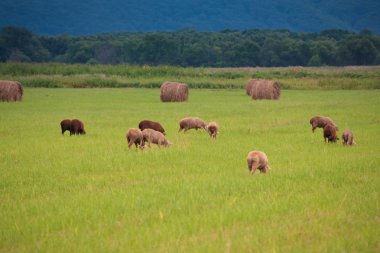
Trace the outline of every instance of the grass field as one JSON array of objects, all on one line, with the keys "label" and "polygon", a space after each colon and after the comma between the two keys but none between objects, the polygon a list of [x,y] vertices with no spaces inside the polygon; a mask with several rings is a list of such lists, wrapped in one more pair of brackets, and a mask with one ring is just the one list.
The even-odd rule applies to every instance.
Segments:
[{"label": "grass field", "polygon": [[89,87],[93,88],[114,87],[119,88],[123,87],[142,88],[159,88],[163,82],[168,81],[185,82],[190,88],[229,89],[240,89],[245,88],[248,79],[269,79],[277,81],[283,89],[311,90],[326,89],[334,90],[341,89],[347,90],[380,89],[380,66],[357,66],[335,67],[289,67],[267,68],[258,67],[252,68],[185,68],[173,66],[161,66],[97,65],[46,63],[0,63],[0,80],[15,80],[21,82],[25,87],[68,88],[84,88]]},{"label": "grass field", "polygon": [[[158,89],[58,89],[26,88],[23,103],[0,103],[0,252],[380,252],[380,205],[379,201],[380,179],[380,90],[331,91],[315,90],[284,90],[279,101],[252,101],[243,89],[225,90],[191,90],[188,103],[160,103]],[[141,119],[155,120],[162,123],[173,146],[167,149],[154,147],[145,151],[128,150],[124,135],[129,127],[136,127]],[[357,146],[345,147],[340,143],[324,144],[321,129],[312,134],[309,119],[316,114],[330,116],[339,126],[339,136],[346,127],[354,132]],[[184,134],[178,132],[178,121],[185,116],[198,116],[207,121],[217,121],[220,126],[220,136],[215,142],[205,132],[192,130]],[[266,174],[247,175],[246,154],[254,149],[266,152],[272,169]],[[61,136],[59,122],[65,118],[79,118],[84,120],[87,136]]]}]

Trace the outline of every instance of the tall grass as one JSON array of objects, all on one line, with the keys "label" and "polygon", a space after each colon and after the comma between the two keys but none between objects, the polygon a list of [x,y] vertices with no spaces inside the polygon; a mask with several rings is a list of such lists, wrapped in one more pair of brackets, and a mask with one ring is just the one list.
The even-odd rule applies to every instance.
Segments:
[{"label": "tall grass", "polygon": [[7,79],[20,81],[26,87],[49,87],[53,88],[62,87],[75,88],[124,87],[147,88],[156,88],[166,81],[186,82],[190,88],[225,89],[243,89],[250,78],[258,78],[271,79],[280,82],[282,89],[380,89],[380,66],[356,67],[332,67],[310,68],[297,67],[275,68],[185,68],[170,66],[140,66],[118,65],[114,66],[106,65],[82,65],[78,64],[72,65],[54,63],[48,64],[8,63],[0,63],[0,79]]},{"label": "tall grass", "polygon": [[[188,103],[160,103],[158,89],[34,89],[26,88],[23,103],[0,103],[0,252],[265,252],[377,252],[379,248],[379,217],[380,164],[379,129],[380,93],[376,91],[284,91],[279,101],[253,101],[241,90],[191,90]],[[162,123],[173,146],[167,149],[154,147],[145,151],[128,150],[124,135],[129,127],[136,127],[141,119],[152,119]],[[354,132],[357,146],[345,148],[341,143],[324,144],[320,128],[313,135],[308,120],[315,114],[330,115],[342,130],[348,128]],[[219,139],[213,141],[204,132],[191,130],[185,134],[178,132],[178,120],[186,116],[198,116],[207,121],[216,120],[221,127]],[[267,153],[272,170],[264,175],[249,176],[245,159],[248,152],[255,149],[261,150]],[[61,136],[59,122],[65,118],[79,118],[84,121],[87,134],[83,136]]]}]

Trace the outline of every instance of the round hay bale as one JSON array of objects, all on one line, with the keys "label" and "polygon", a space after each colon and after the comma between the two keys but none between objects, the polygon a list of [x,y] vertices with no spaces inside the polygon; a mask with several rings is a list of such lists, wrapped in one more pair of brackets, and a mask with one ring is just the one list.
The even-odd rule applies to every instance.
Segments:
[{"label": "round hay bale", "polygon": [[248,96],[252,96],[251,92],[254,82],[258,81],[260,81],[256,79],[252,79],[248,81],[246,87],[246,93]]},{"label": "round hay bale", "polygon": [[23,89],[22,85],[18,82],[16,81],[0,80],[0,101],[21,101],[22,99],[23,93]]},{"label": "round hay bale", "polygon": [[188,100],[189,90],[187,84],[174,82],[169,82],[167,81],[162,84],[160,88],[160,98],[162,102],[181,102],[186,101]]},{"label": "round hay bale", "polygon": [[246,93],[252,97],[252,99],[272,99],[276,100],[280,98],[281,92],[280,85],[276,82],[271,80],[257,79],[252,79],[248,81],[246,88]]}]

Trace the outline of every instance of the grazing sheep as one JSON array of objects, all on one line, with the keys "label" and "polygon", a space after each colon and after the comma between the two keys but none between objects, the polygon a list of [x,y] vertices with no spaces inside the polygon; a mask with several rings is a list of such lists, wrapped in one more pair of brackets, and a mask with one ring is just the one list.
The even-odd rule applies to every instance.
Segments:
[{"label": "grazing sheep", "polygon": [[326,124],[323,131],[324,133],[324,139],[325,143],[327,138],[328,142],[335,142],[339,139],[336,134],[337,129],[335,125],[330,124]]},{"label": "grazing sheep", "polygon": [[74,119],[71,121],[70,130],[70,135],[81,134],[81,135],[86,134],[85,129],[84,131],[84,126],[83,122],[78,119]]},{"label": "grazing sheep", "polygon": [[347,129],[345,130],[344,131],[342,135],[342,141],[343,145],[352,145],[356,144],[354,140],[354,137],[352,131],[351,131]]},{"label": "grazing sheep", "polygon": [[166,135],[164,128],[163,128],[159,122],[156,122],[148,120],[144,120],[139,123],[139,129],[142,131],[147,128],[155,130],[160,132]]},{"label": "grazing sheep", "polygon": [[161,132],[151,129],[147,128],[142,131],[143,138],[144,142],[148,142],[148,147],[150,147],[150,144],[153,143],[158,145],[159,146],[169,147],[171,144],[165,137]]},{"label": "grazing sheep", "polygon": [[323,128],[328,124],[333,124],[331,125],[335,126],[336,130],[338,130],[338,128],[334,122],[328,117],[322,116],[315,116],[310,119],[310,123],[312,126],[312,130],[313,134],[316,128]]},{"label": "grazing sheep", "polygon": [[138,144],[139,146],[139,148],[142,149],[144,145],[144,140],[143,135],[141,130],[136,128],[131,128],[127,131],[126,136],[126,137],[128,144],[128,145],[129,150],[134,143],[137,150],[137,148]]},{"label": "grazing sheep", "polygon": [[69,119],[65,119],[60,122],[61,127],[62,135],[64,135],[64,132],[67,131],[65,130],[70,131],[71,124],[71,120]]},{"label": "grazing sheep", "polygon": [[182,131],[184,128],[184,132],[185,132],[190,129],[194,129],[193,128],[197,130],[200,128],[201,128],[207,131],[206,128],[206,123],[201,119],[197,117],[187,117],[180,120],[179,125],[180,127],[178,132]]},{"label": "grazing sheep", "polygon": [[260,170],[260,173],[265,173],[270,169],[267,156],[264,152],[260,151],[252,151],[248,153],[247,160],[248,167],[250,175],[253,175],[256,169]]},{"label": "grazing sheep", "polygon": [[215,122],[210,122],[206,127],[207,130],[210,136],[211,137],[216,139],[218,134],[218,124]]}]

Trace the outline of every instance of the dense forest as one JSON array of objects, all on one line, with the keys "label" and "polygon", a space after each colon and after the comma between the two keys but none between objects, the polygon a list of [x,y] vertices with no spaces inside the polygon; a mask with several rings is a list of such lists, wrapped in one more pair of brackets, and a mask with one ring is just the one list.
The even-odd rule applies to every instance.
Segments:
[{"label": "dense forest", "polygon": [[318,32],[332,28],[358,32],[364,29],[370,30],[376,34],[380,34],[380,0],[367,0],[363,1],[353,0],[244,0],[229,1],[225,0],[214,0],[210,1],[198,0],[106,0],[48,0],[34,0],[30,1],[20,0],[0,0],[0,26],[12,25],[26,28],[37,34],[52,35],[68,34],[78,36],[88,34],[110,33],[124,31],[134,32],[167,31],[173,32],[180,29],[189,28],[199,31],[220,31],[224,29],[236,29],[240,31],[253,28],[260,29],[286,29],[299,32]]},{"label": "dense forest", "polygon": [[51,62],[97,64],[165,65],[174,65],[188,67],[208,66],[213,67],[276,66],[311,66],[376,65],[380,64],[380,37],[366,30],[357,33],[338,29],[326,30],[319,32],[294,32],[287,30],[262,30],[254,29],[241,31],[237,30],[224,30],[217,32],[202,32],[190,29],[186,29],[173,32],[129,32],[79,36],[60,35],[56,36],[44,36],[35,34],[25,28],[10,26],[1,28],[0,35],[0,62]]}]

